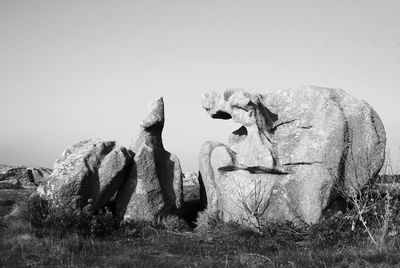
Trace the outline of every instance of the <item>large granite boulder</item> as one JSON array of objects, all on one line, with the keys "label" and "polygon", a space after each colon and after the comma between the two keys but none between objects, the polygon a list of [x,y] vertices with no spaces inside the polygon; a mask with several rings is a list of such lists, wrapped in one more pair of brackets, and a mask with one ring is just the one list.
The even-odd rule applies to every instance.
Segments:
[{"label": "large granite boulder", "polygon": [[351,194],[378,174],[384,162],[386,138],[384,128],[377,114],[366,102],[350,96],[341,90],[316,87],[302,87],[298,89],[270,92],[264,95],[252,94],[240,89],[234,89],[206,94],[203,99],[203,106],[212,118],[231,119],[243,126],[231,134],[228,143],[208,142],[202,147],[199,157],[201,180],[201,199],[210,211],[225,221],[236,220],[248,225],[259,225],[261,221],[292,221],[299,224],[312,224],[318,222],[324,209],[337,197],[339,187]]},{"label": "large granite boulder", "polygon": [[46,186],[39,190],[57,204],[63,206],[69,206],[81,208],[90,203],[93,209],[101,208],[116,194],[130,170],[132,162],[132,154],[124,147],[117,145],[115,141],[93,140],[86,140],[78,143],[65,150],[62,155],[55,163],[53,172],[51,174]]},{"label": "large granite boulder", "polygon": [[183,202],[182,177],[182,172],[178,158],[164,149],[162,138],[162,132],[164,125],[164,103],[162,98],[158,98],[150,103],[145,118],[140,124],[140,131],[138,136],[132,143],[130,148],[135,154],[134,160],[135,166],[132,170],[131,175],[125,181],[116,197],[116,210],[120,216],[124,215],[124,218],[139,220],[155,220],[169,214],[176,214],[181,211]]}]

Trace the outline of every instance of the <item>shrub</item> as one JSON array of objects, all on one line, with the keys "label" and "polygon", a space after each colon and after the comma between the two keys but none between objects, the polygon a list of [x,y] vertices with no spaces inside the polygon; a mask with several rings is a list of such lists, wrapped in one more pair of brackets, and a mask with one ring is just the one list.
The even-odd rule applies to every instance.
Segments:
[{"label": "shrub", "polygon": [[208,209],[205,209],[205,210],[199,213],[196,222],[196,226],[195,231],[198,233],[207,233],[207,232],[212,230],[213,229],[221,222],[217,215]]},{"label": "shrub", "polygon": [[352,230],[352,221],[350,217],[351,213],[349,212],[345,214],[342,213],[334,215],[328,218],[323,218],[319,223],[312,225],[307,228],[307,236],[306,238],[310,246],[314,248],[328,248],[334,246],[344,247],[359,242],[363,236],[363,230],[359,228],[356,230]]},{"label": "shrub", "polygon": [[55,230],[58,234],[63,234],[75,232],[79,234],[90,236],[103,236],[114,233],[117,223],[111,212],[108,208],[96,211],[92,211],[89,205],[82,209],[79,209],[71,207],[64,207],[53,205],[51,201],[44,198],[34,193],[25,204],[21,206],[21,217],[29,222],[34,228],[45,230]]},{"label": "shrub", "polygon": [[303,227],[298,227],[291,222],[287,221],[285,222],[264,222],[258,230],[262,236],[273,239],[276,244],[283,247],[293,247],[298,244],[305,241],[307,237],[307,229]]},{"label": "shrub", "polygon": [[167,230],[168,231],[174,232],[185,231],[189,230],[190,228],[186,222],[186,221],[178,217],[173,215],[171,215],[164,217],[161,221],[161,226]]},{"label": "shrub", "polygon": [[37,227],[44,226],[47,218],[48,218],[50,211],[49,201],[43,198],[39,195],[34,194],[29,197],[28,200],[19,207],[19,213],[20,217],[26,220],[30,223],[35,227]]},{"label": "shrub", "polygon": [[399,209],[400,207],[399,196],[393,192],[390,183],[386,189],[381,189],[382,184],[380,181],[380,177],[372,180],[362,187],[354,187],[350,188],[350,192],[345,191],[342,185],[337,187],[340,194],[346,200],[350,207],[350,209],[346,214],[347,218],[351,221],[350,229],[355,232],[360,232],[367,235],[373,244],[379,247],[385,246],[389,234],[397,231],[399,224]]}]

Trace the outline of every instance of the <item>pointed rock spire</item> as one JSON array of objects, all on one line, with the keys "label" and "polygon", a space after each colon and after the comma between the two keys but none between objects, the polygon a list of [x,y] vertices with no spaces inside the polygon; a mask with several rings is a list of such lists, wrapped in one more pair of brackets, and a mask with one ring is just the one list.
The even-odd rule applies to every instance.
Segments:
[{"label": "pointed rock spire", "polygon": [[[146,220],[151,221],[172,214],[181,213],[183,202],[182,175],[180,163],[177,157],[164,149],[162,138],[162,131],[164,124],[164,106],[163,97],[151,101],[148,106],[146,115],[144,119],[140,124],[141,129],[137,137],[132,142],[130,148],[135,154],[134,160],[135,166],[134,174],[131,181],[127,180],[127,189],[134,194],[124,194],[120,201],[117,199],[117,204],[123,204],[119,206],[126,209],[124,217],[139,220]],[[125,196],[129,196],[129,200],[126,200]]]},{"label": "pointed rock spire", "polygon": [[165,119],[164,114],[164,104],[163,99],[161,96],[160,98],[152,100],[149,104],[148,106],[146,115],[144,119],[140,122],[140,126],[145,129],[149,129],[156,128],[163,129]]}]

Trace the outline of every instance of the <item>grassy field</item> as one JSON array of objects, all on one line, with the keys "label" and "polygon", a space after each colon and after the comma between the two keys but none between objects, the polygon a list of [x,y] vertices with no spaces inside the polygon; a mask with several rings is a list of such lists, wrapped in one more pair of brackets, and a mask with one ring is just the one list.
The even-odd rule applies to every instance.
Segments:
[{"label": "grassy field", "polygon": [[[197,229],[192,229],[182,220],[172,217],[158,223],[131,222],[117,228],[100,225],[98,220],[107,222],[107,215],[101,215],[101,217],[87,221],[89,228],[75,229],[76,221],[69,227],[65,223],[52,220],[51,224],[45,224],[20,216],[8,217],[2,220],[0,233],[2,240],[0,247],[0,266],[5,267],[398,267],[400,263],[400,241],[393,229],[383,244],[376,246],[371,240],[361,224],[357,224],[355,229],[351,230],[352,222],[342,215],[331,217],[312,227],[298,229],[288,224],[267,224],[260,230],[247,229],[233,223],[227,224],[203,216]],[[377,235],[380,230],[369,230]]]},{"label": "grassy field", "polygon": [[35,195],[15,208],[12,213],[5,217],[0,217],[0,267],[400,267],[400,195],[396,183],[391,182],[392,187],[382,187],[382,183],[370,182],[354,196],[347,196],[347,210],[343,212],[326,212],[320,223],[312,226],[296,227],[288,223],[264,223],[256,228],[241,227],[236,223],[223,223],[206,211],[202,212],[195,223],[196,202],[186,203],[186,211],[185,220],[172,216],[157,222],[127,222],[123,224],[116,223],[111,213],[107,210],[95,213],[89,210],[70,210],[53,208],[49,202]]},{"label": "grassy field", "polygon": [[10,228],[2,228],[3,243],[1,247],[1,260],[0,264],[4,267],[152,267],[334,267],[397,267],[400,263],[400,252],[393,248],[385,248],[377,249],[364,239],[355,243],[330,245],[326,247],[305,239],[293,239],[292,235],[279,234],[274,236],[262,234],[228,225],[222,225],[209,232],[201,234],[190,231],[170,231],[160,227],[157,228],[151,225],[130,229],[128,233],[118,233],[100,238],[83,236],[76,233],[69,233],[61,236],[54,232],[43,233],[22,222],[16,223]]}]

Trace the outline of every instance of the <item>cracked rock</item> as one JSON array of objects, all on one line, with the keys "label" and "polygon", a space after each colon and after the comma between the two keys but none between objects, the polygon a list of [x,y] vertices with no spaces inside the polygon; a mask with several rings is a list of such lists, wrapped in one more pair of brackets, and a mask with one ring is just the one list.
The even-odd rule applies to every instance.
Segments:
[{"label": "cracked rock", "polygon": [[65,150],[62,155],[55,163],[53,171],[50,176],[46,186],[37,190],[59,205],[75,208],[82,208],[90,203],[93,209],[100,208],[104,206],[117,192],[125,178],[131,166],[131,153],[124,147],[117,145],[115,141],[95,140],[86,140],[78,143]]},{"label": "cracked rock", "polygon": [[207,93],[203,98],[203,107],[212,118],[231,119],[242,126],[232,133],[227,144],[219,142],[206,142],[200,151],[199,160],[202,190],[201,200],[209,211],[225,221],[239,221],[246,225],[254,226],[263,221],[291,221],[298,224],[312,224],[318,222],[324,210],[337,197],[336,184],[344,185],[344,190],[350,193],[352,188],[360,187],[379,174],[384,161],[386,137],[383,125],[375,111],[365,101],[354,98],[341,90],[311,86],[307,86],[297,89],[270,92],[266,94],[251,94],[241,89],[231,89],[220,92]]},{"label": "cracked rock", "polygon": [[153,100],[149,105],[147,113],[144,119],[140,124],[140,130],[138,135],[129,148],[135,153],[135,168],[122,187],[116,198],[117,213],[126,218],[138,220],[156,220],[170,214],[178,214],[182,211],[183,199],[182,173],[179,160],[177,156],[165,150],[162,141],[162,132],[164,125],[164,103],[162,98]]}]

